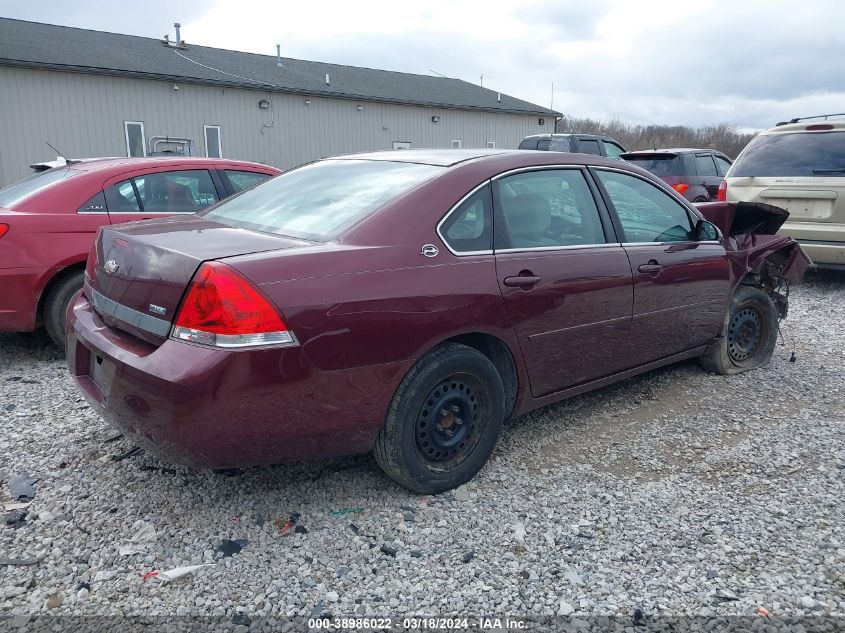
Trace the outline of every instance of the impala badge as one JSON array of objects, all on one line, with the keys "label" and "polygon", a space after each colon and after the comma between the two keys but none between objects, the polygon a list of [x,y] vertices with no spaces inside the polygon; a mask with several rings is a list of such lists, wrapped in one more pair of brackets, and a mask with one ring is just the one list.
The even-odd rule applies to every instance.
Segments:
[{"label": "impala badge", "polygon": [[119,269],[119,264],[114,260],[108,260],[103,267],[104,271],[109,274],[115,274]]},{"label": "impala badge", "polygon": [[148,310],[153,313],[159,315],[164,316],[167,312],[165,308],[154,304],[149,304]]},{"label": "impala badge", "polygon": [[426,257],[432,258],[437,256],[439,252],[438,248],[432,244],[427,244],[422,247],[420,254]]}]

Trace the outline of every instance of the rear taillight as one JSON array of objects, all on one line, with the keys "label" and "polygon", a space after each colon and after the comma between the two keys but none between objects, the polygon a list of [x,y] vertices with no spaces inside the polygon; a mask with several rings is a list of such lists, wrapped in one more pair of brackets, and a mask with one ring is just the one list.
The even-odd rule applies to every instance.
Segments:
[{"label": "rear taillight", "polygon": [[672,188],[677,192],[682,195],[690,188],[690,185],[686,183],[677,183],[672,185]]},{"label": "rear taillight", "polygon": [[717,200],[720,202],[727,202],[727,181],[723,179],[720,184],[718,190]]},{"label": "rear taillight", "polygon": [[0,223],[0,238],[2,238],[9,230],[9,225],[7,224]]},{"label": "rear taillight", "polygon": [[85,271],[85,279],[89,285],[93,286],[96,279],[96,271],[97,261],[96,244],[92,246],[87,259]]},{"label": "rear taillight", "polygon": [[295,339],[275,307],[258,289],[227,265],[217,262],[208,262],[201,265],[190,284],[177,313],[171,333],[172,338],[216,347],[233,348],[296,343]]}]

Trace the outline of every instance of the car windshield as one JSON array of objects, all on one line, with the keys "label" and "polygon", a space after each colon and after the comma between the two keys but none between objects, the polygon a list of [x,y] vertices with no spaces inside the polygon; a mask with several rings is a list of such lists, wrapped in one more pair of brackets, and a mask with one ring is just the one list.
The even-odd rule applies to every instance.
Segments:
[{"label": "car windshield", "polygon": [[753,139],[734,164],[729,173],[729,177],[758,177],[817,176],[845,174],[845,131],[830,132],[792,133],[760,135]]},{"label": "car windshield", "polygon": [[649,171],[659,177],[672,176],[678,176],[682,175],[682,171],[679,157],[670,155],[650,155],[636,156],[626,155],[624,159],[629,162]]},{"label": "car windshield", "polygon": [[327,160],[296,169],[272,179],[228,200],[200,215],[228,225],[317,241],[328,241],[353,224],[372,213],[386,202],[428,179],[444,171],[445,167],[401,162],[356,160]]},{"label": "car windshield", "polygon": [[60,181],[76,175],[81,172],[64,167],[50,169],[30,176],[12,185],[0,190],[0,207],[10,208],[27,198]]}]

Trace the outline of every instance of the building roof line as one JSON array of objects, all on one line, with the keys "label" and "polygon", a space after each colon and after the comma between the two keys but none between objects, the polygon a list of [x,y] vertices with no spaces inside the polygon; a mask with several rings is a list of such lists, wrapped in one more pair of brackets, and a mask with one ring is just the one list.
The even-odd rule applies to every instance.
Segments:
[{"label": "building roof line", "polygon": [[277,65],[275,56],[189,44],[185,49],[175,47],[160,39],[5,18],[0,18],[0,65],[163,80],[254,89],[260,88],[298,94],[467,110],[548,116],[556,116],[561,113],[461,79],[281,57],[282,67]]}]

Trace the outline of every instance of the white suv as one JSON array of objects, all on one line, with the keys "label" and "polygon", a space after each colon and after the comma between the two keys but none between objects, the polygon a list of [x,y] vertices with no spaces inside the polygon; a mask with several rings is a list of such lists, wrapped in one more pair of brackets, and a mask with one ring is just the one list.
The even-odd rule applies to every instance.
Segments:
[{"label": "white suv", "polygon": [[751,141],[736,159],[720,186],[719,200],[761,202],[786,209],[791,215],[779,232],[795,238],[817,266],[845,269],[845,113],[792,120],[762,132]]}]

